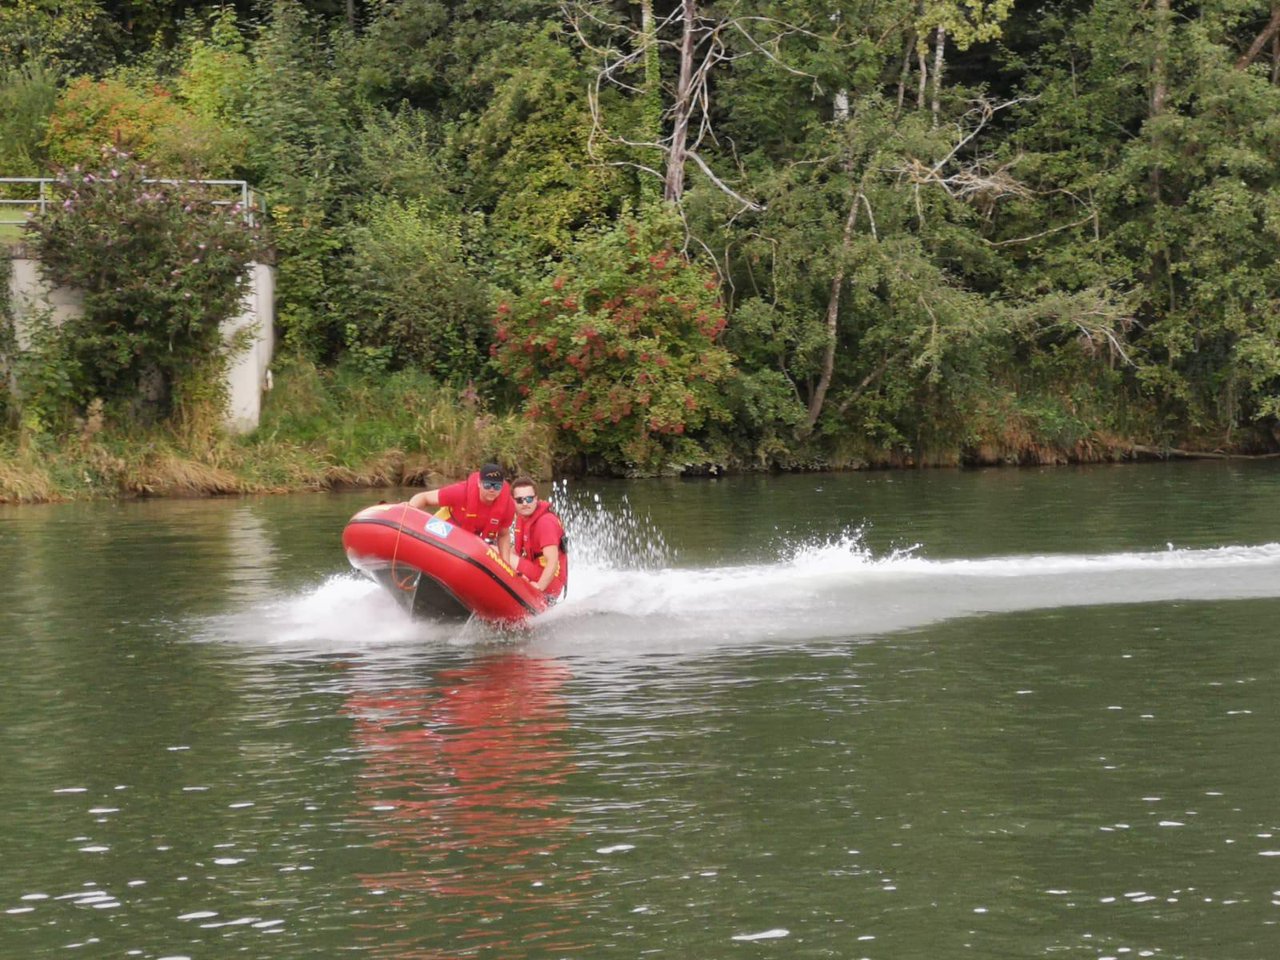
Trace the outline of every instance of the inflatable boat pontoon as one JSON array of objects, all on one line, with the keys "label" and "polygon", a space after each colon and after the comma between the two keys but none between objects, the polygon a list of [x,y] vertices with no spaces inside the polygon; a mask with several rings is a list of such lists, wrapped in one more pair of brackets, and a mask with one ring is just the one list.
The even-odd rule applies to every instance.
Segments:
[{"label": "inflatable boat pontoon", "polygon": [[451,522],[403,503],[376,505],[359,512],[345,525],[342,540],[350,564],[388,589],[412,616],[442,619],[464,619],[474,616],[496,624],[517,624],[546,609],[546,597],[527,580],[517,574],[502,560],[498,549]]}]

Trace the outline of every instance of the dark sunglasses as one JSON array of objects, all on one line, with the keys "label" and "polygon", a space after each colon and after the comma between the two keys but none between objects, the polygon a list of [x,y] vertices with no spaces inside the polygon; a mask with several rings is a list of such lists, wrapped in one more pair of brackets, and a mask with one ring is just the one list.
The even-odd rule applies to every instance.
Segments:
[{"label": "dark sunglasses", "polygon": [[514,497],[514,501],[518,504],[526,504],[536,502],[536,495],[530,495],[528,496],[520,496]]},{"label": "dark sunglasses", "polygon": [[490,490],[500,490],[503,485],[503,481],[499,480],[485,480],[481,482],[481,486],[485,489]]}]

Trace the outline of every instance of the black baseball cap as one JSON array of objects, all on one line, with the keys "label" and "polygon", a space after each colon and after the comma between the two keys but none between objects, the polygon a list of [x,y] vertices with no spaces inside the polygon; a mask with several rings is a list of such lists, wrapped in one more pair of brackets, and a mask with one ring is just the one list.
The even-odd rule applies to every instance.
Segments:
[{"label": "black baseball cap", "polygon": [[490,462],[483,465],[479,471],[479,477],[481,481],[504,481],[504,475],[500,466],[495,463]]}]

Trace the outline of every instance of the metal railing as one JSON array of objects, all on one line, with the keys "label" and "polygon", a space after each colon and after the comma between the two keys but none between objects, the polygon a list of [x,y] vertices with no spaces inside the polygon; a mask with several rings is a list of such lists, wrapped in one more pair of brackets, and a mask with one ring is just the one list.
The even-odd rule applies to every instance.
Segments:
[{"label": "metal railing", "polygon": [[[57,182],[56,178],[42,177],[0,177],[0,225],[23,225],[33,213],[43,214],[49,204],[56,201],[50,194],[49,186]],[[256,226],[266,212],[266,200],[245,181],[241,180],[146,178],[143,183],[159,183],[175,185],[194,184],[219,188],[228,188],[233,197],[237,192],[240,199],[214,199],[209,202],[219,206],[231,206],[239,202],[242,214],[249,226]],[[7,184],[29,184],[37,195],[11,199],[6,196],[10,191],[3,189]],[[11,208],[18,208],[20,215],[15,218],[8,213]]]}]

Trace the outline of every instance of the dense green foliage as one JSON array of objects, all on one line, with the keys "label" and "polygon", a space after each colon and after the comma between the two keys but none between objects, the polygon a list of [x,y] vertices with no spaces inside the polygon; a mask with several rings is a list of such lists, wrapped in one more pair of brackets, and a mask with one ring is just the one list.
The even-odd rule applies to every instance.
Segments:
[{"label": "dense green foliage", "polygon": [[345,330],[349,351],[370,374],[411,365],[431,373],[441,380],[469,381],[481,375],[492,312],[489,287],[468,262],[465,249],[466,223],[456,215],[434,210],[421,200],[398,201],[380,198],[361,211],[350,229],[347,280],[348,295],[339,308],[348,316]]},{"label": "dense green foliage", "polygon": [[[161,174],[245,177],[268,195],[281,331],[289,353],[372,378],[417,371],[502,410],[520,411],[555,430],[559,451],[614,470],[666,470],[700,462],[776,465],[1043,460],[1113,456],[1135,443],[1262,451],[1280,445],[1280,53],[1271,0],[829,0],[698,0],[690,23],[675,0],[388,0],[215,3],[16,0],[0,14],[0,174],[25,174],[85,160],[106,142],[131,150]],[[115,352],[97,350],[68,359],[65,375],[100,389],[122,368]]]},{"label": "dense green foliage", "polygon": [[576,448],[618,469],[655,470],[670,462],[704,462],[707,453],[691,438],[708,422],[728,419],[718,386],[730,373],[730,355],[715,342],[725,324],[717,277],[675,253],[676,225],[666,216],[647,221],[627,216],[616,226],[586,235],[549,277],[529,288],[522,297],[499,306],[494,354],[499,368],[518,388],[530,417],[546,419],[574,441]]}]

